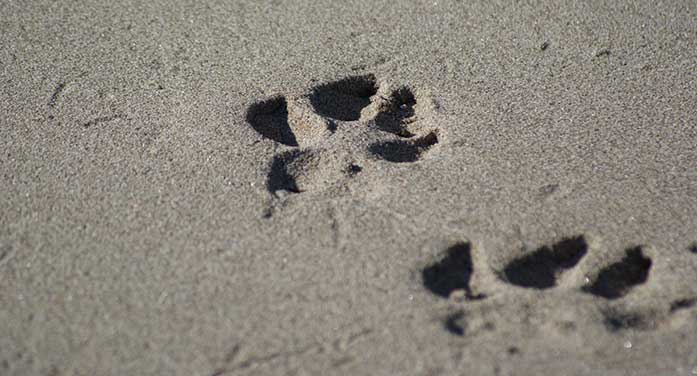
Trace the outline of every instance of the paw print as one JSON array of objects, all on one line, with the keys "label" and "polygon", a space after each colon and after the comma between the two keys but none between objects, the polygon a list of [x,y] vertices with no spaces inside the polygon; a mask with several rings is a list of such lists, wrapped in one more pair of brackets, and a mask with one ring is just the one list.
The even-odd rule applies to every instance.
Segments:
[{"label": "paw print", "polygon": [[280,149],[271,160],[267,177],[266,188],[273,194],[294,194],[341,189],[373,163],[416,163],[435,149],[441,137],[441,131],[433,126],[436,106],[427,94],[418,92],[407,86],[395,86],[385,82],[378,83],[374,75],[349,77],[314,87],[308,93],[294,96],[277,96],[252,104],[247,111],[247,122],[264,138],[275,142]]},{"label": "paw print", "polygon": [[[612,253],[608,259],[597,242],[589,242],[584,235],[566,237],[551,245],[544,245],[532,251],[514,252],[515,256],[498,262],[488,261],[467,242],[456,242],[442,253],[440,257],[419,270],[423,287],[433,294],[450,302],[449,313],[443,318],[442,325],[450,333],[458,335],[483,335],[496,331],[499,323],[518,323],[520,330],[539,329],[548,334],[550,329],[560,335],[568,335],[576,330],[576,322],[590,319],[596,323],[596,328],[610,334],[626,331],[668,330],[678,327],[688,319],[697,317],[697,293],[689,281],[684,284],[687,293],[667,292],[651,284],[652,279],[668,279],[677,266],[654,262],[654,252],[643,246],[631,246],[620,252]],[[692,246],[684,257],[694,250]]]}]

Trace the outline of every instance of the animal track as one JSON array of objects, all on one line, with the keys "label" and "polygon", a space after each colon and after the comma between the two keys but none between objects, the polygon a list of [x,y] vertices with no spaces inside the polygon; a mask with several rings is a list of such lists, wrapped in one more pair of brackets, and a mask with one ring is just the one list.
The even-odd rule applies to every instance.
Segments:
[{"label": "animal track", "polygon": [[360,166],[345,161],[346,168],[342,169],[334,168],[342,164],[342,156],[313,149],[300,150],[296,149],[277,154],[272,161],[267,181],[267,188],[272,193],[280,190],[284,190],[291,193],[298,193],[323,187],[323,185],[339,180],[344,177],[353,177],[361,171]]},{"label": "animal track", "polygon": [[444,258],[428,267],[422,270],[423,284],[428,290],[437,295],[443,297],[449,297],[451,293],[457,290],[464,290],[466,294],[471,295],[469,284],[473,268],[471,256],[471,247],[469,243],[457,243],[446,250]]},{"label": "animal track", "polygon": [[376,94],[378,89],[374,75],[367,75],[365,76],[356,76],[347,78],[315,87],[310,95],[310,100],[313,107],[316,112],[321,115],[332,119],[344,121],[355,121],[360,119],[362,110],[370,104],[372,96]]},{"label": "animal track", "polygon": [[409,130],[409,125],[415,122],[415,110],[416,100],[414,95],[409,88],[403,87],[393,92],[390,99],[384,104],[383,109],[375,118],[375,124],[381,130],[395,134],[399,136],[408,138],[414,135],[413,130]]},{"label": "animal track", "polygon": [[247,110],[246,119],[252,128],[264,138],[274,141],[282,148],[271,160],[267,177],[267,190],[274,194],[280,191],[295,193],[322,190],[344,185],[352,178],[363,172],[367,162],[378,160],[397,163],[411,163],[419,161],[440,142],[440,130],[432,127],[435,105],[426,95],[419,96],[411,88],[403,86],[394,90],[388,83],[379,83],[373,74],[348,77],[340,80],[319,85],[309,90],[307,94],[289,97],[276,96],[252,104]]},{"label": "animal track", "polygon": [[256,131],[265,137],[288,146],[298,146],[297,140],[288,123],[288,117],[287,102],[284,97],[276,97],[264,101],[253,104],[247,111],[247,120]]},{"label": "animal track", "polygon": [[679,299],[672,302],[670,306],[670,311],[671,313],[675,312],[679,310],[690,308],[696,305],[697,305],[697,297],[693,297],[689,298]]},{"label": "animal track", "polygon": [[654,315],[646,314],[642,312],[627,312],[615,309],[608,309],[603,312],[604,320],[603,322],[606,328],[612,332],[631,329],[642,330],[651,330],[656,328],[659,323],[655,320],[656,316]]},{"label": "animal track", "polygon": [[[697,307],[697,296],[681,297],[658,305],[637,307],[630,293],[650,280],[653,262],[640,245],[629,248],[612,261],[599,265],[583,261],[594,250],[582,234],[565,238],[551,245],[543,245],[535,250],[503,263],[501,268],[488,268],[480,263],[469,242],[458,242],[447,248],[438,260],[421,269],[422,284],[426,290],[439,297],[447,299],[459,307],[444,317],[442,323],[444,329],[455,335],[475,335],[495,330],[497,319],[509,321],[512,313],[521,324],[529,324],[534,316],[545,315],[550,319],[534,319],[535,322],[554,322],[553,327],[562,332],[574,331],[576,326],[572,320],[560,320],[557,316],[568,316],[573,306],[563,303],[568,296],[583,302],[582,295],[589,294],[596,298],[590,306],[580,307],[581,312],[593,312],[600,326],[611,333],[627,330],[654,330],[666,326],[678,312]],[[524,290],[532,291],[537,290],[544,295],[526,303]],[[520,308],[510,308],[507,316],[505,309],[522,301]],[[493,294],[483,288],[487,283]],[[537,304],[545,306],[536,310]],[[486,294],[474,293],[483,290]]]},{"label": "animal track", "polygon": [[414,162],[420,159],[422,154],[434,145],[438,143],[438,137],[436,132],[432,132],[418,139],[405,141],[401,140],[381,142],[374,144],[369,147],[369,151],[380,158],[388,161],[397,163]]},{"label": "animal track", "polygon": [[583,288],[583,291],[608,299],[617,299],[627,294],[634,286],[645,283],[648,278],[650,269],[652,264],[652,260],[644,255],[641,247],[635,247],[626,250],[626,254],[623,259],[604,268],[599,272],[592,284]]},{"label": "animal track", "polygon": [[465,313],[462,311],[458,311],[449,315],[444,321],[443,325],[446,330],[453,334],[461,336],[465,335],[465,325],[463,325],[465,318]]},{"label": "animal track", "polygon": [[508,282],[523,287],[527,287],[541,289],[545,289],[555,287],[557,283],[557,279],[560,273],[575,266],[587,252],[588,246],[585,240],[581,235],[576,237],[565,239],[553,245],[552,247],[544,246],[530,254],[526,255],[511,262],[504,268],[503,274]]}]

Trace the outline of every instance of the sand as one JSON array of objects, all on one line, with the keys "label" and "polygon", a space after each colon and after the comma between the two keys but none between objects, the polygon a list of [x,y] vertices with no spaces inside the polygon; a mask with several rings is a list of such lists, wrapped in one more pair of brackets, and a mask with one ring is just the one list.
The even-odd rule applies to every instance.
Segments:
[{"label": "sand", "polygon": [[397,1],[234,1],[74,2],[4,0],[0,5],[0,177],[0,375],[688,375],[697,374],[697,6],[694,1],[582,2]]}]

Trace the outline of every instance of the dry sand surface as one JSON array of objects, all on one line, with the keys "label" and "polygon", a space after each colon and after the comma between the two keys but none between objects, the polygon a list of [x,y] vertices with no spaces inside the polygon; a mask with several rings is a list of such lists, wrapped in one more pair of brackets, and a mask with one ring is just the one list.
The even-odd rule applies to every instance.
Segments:
[{"label": "dry sand surface", "polygon": [[697,3],[693,1],[309,1],[1,1],[0,8],[0,375],[697,375]]}]

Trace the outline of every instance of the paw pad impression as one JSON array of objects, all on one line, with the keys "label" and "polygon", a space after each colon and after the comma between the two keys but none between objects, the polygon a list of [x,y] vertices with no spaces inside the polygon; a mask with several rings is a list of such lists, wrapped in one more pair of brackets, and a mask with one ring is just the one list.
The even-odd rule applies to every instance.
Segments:
[{"label": "paw pad impression", "polygon": [[544,246],[529,254],[514,260],[507,265],[503,270],[504,279],[508,282],[521,287],[541,289],[548,289],[556,286],[559,275],[566,270],[575,266],[586,254],[588,250],[588,245],[583,236],[577,236],[565,239],[553,245],[552,247]]},{"label": "paw pad impression", "polygon": [[[590,294],[602,299],[597,301],[600,323],[608,332],[618,332],[628,330],[655,330],[670,322],[676,313],[697,306],[697,298],[693,296],[683,296],[652,307],[632,307],[629,301],[614,303],[614,301],[626,296],[634,289],[648,281],[653,262],[640,245],[625,249],[620,258],[596,270],[586,284],[577,287],[579,292]],[[494,294],[494,305],[487,303],[490,296],[473,293],[471,282],[477,263],[473,261],[472,247],[469,242],[458,242],[447,248],[438,260],[421,269],[422,284],[425,289],[438,297],[450,299],[452,304],[472,304],[471,310],[462,305],[455,312],[451,311],[442,321],[443,328],[453,334],[460,336],[483,332],[472,328],[493,330],[495,315],[489,317],[487,313],[498,312],[498,307],[513,302],[508,294]],[[562,275],[578,267],[581,261],[589,252],[590,247],[583,234],[565,238],[551,245],[546,245],[512,260],[501,269],[491,274],[507,284],[524,288],[543,290],[558,287]],[[523,303],[521,308],[527,315],[534,314],[534,304]],[[551,295],[551,299],[563,299],[563,295]],[[482,278],[474,288],[481,288]],[[457,299],[456,293],[466,300]]]},{"label": "paw pad impression", "polygon": [[590,285],[584,287],[582,291],[607,299],[617,299],[627,294],[630,290],[636,286],[646,282],[652,265],[652,261],[649,257],[645,256],[641,247],[636,247],[625,250],[625,255],[621,260],[601,269]]},{"label": "paw pad impression", "polygon": [[[248,108],[246,119],[253,129],[263,137],[291,149],[281,150],[272,159],[267,177],[267,190],[272,193],[282,190],[291,193],[297,193],[324,189],[355,176],[363,170],[361,163],[372,158],[394,163],[416,163],[439,142],[439,130],[424,128],[421,116],[429,112],[428,106],[419,104],[413,91],[407,87],[392,88],[378,84],[373,74],[349,77],[316,86],[305,95],[291,97],[277,96],[254,103]],[[356,152],[353,144],[370,143]],[[336,133],[342,133],[341,137],[332,137]]]}]

